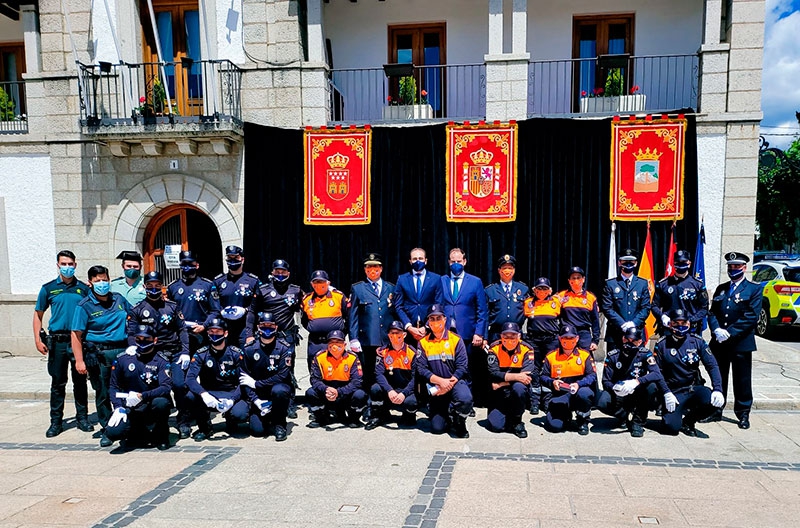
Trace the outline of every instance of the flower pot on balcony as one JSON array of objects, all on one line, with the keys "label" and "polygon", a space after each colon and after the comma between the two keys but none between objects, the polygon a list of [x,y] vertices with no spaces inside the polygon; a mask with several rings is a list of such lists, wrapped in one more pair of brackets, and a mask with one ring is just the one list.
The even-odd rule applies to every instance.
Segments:
[{"label": "flower pot on balcony", "polygon": [[427,104],[416,104],[414,105],[392,105],[383,107],[382,112],[382,116],[383,120],[424,120],[433,118],[433,111],[431,105]]},{"label": "flower pot on balcony", "polygon": [[640,112],[645,111],[646,99],[646,95],[642,94],[629,95],[610,97],[582,97],[580,100],[580,113],[597,113]]}]

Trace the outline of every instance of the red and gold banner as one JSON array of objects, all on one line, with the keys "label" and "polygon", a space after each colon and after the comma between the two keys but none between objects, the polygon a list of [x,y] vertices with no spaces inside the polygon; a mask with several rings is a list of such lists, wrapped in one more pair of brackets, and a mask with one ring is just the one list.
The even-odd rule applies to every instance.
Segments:
[{"label": "red and gold banner", "polygon": [[516,217],[517,183],[517,123],[512,123],[505,125],[447,125],[448,148],[446,161],[447,173],[447,220],[453,222],[513,222]]},{"label": "red and gold banner", "polygon": [[304,134],[304,150],[305,172],[304,223],[308,225],[346,225],[369,224],[371,216],[370,187],[371,177],[371,129],[366,127],[361,129],[337,130],[338,129],[306,130]]},{"label": "red and gold banner", "polygon": [[653,119],[649,120],[612,121],[610,216],[612,220],[678,220],[683,218],[684,206],[684,155],[686,119]]}]

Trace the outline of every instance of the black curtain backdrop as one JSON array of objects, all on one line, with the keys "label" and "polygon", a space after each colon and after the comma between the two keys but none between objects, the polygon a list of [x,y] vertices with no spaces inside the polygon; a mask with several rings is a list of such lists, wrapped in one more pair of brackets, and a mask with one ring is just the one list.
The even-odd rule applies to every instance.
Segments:
[{"label": "black curtain backdrop", "polygon": [[[444,124],[407,127],[374,127],[372,145],[372,223],[364,226],[308,226],[303,224],[303,131],[245,124],[245,211],[244,244],[248,270],[265,278],[275,258],[284,258],[292,265],[292,281],[307,290],[312,270],[326,269],[334,285],[348,294],[351,283],[364,279],[362,259],[369,251],[383,254],[385,279],[394,282],[399,274],[409,271],[409,251],[416,246],[428,250],[428,269],[446,274],[449,248],[460,247],[467,253],[467,270],[488,284],[497,280],[496,261],[507,252],[517,257],[517,279],[529,284],[539,276],[549,277],[556,290],[565,288],[569,266],[578,265],[587,271],[587,287],[599,295],[607,272],[611,222],[609,218],[611,120],[535,119],[519,122],[517,220],[512,223],[451,223],[446,221],[445,176],[446,137]],[[684,218],[676,226],[677,247],[694,252],[699,224],[698,211],[695,121],[690,116],[686,140]],[[671,222],[651,222],[655,276],[660,280],[665,269]],[[617,250],[630,247],[641,253],[646,238],[646,222],[616,222]]]}]

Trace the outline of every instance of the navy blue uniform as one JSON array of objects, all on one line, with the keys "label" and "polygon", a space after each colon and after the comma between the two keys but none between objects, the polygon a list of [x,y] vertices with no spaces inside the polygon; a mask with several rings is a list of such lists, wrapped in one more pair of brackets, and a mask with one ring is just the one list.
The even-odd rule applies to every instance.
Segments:
[{"label": "navy blue uniform", "polygon": [[519,424],[529,400],[529,386],[518,381],[506,382],[504,376],[508,373],[515,373],[527,372],[533,375],[535,366],[535,353],[533,347],[527,343],[520,341],[516,348],[510,351],[503,346],[502,341],[495,341],[490,347],[487,357],[489,379],[490,383],[502,385],[497,388],[493,387],[490,394],[487,418],[492,429],[496,431],[501,431],[509,429]]},{"label": "navy blue uniform", "polygon": [[417,362],[417,371],[421,378],[430,385],[430,381],[433,375],[447,379],[454,377],[458,380],[454,387],[443,395],[437,393],[430,397],[429,410],[431,425],[431,432],[435,434],[441,434],[445,432],[448,424],[451,410],[462,418],[468,416],[473,407],[472,393],[465,379],[469,375],[467,350],[463,341],[458,335],[452,332],[445,331],[441,339],[437,339],[432,333],[425,337],[419,342],[419,352]]},{"label": "navy blue uniform", "polygon": [[187,330],[184,324],[184,316],[176,303],[171,301],[145,299],[131,309],[128,319],[128,342],[129,346],[135,346],[135,335],[138,325],[146,325],[152,327],[158,340],[159,349],[169,361],[173,361],[178,356],[182,354],[189,354],[189,344]]},{"label": "navy blue uniform", "polygon": [[[244,272],[239,275],[234,275],[230,273],[217,275],[213,281],[219,300],[220,307],[223,309],[227,307],[241,307],[249,312],[253,310],[255,297],[261,283],[257,276],[251,273]],[[229,341],[239,346],[243,346],[247,340],[253,336],[253,328],[248,323],[249,314],[245,314],[239,319],[228,322]]]},{"label": "navy blue uniform", "polygon": [[622,332],[620,327],[626,322],[633,322],[636,328],[643,329],[647,318],[650,314],[651,302],[648,281],[634,275],[630,279],[630,284],[620,275],[615,278],[606,280],[601,303],[601,311],[608,320],[605,341],[610,343],[609,348],[619,348],[622,344]]},{"label": "navy blue uniform", "polygon": [[[249,419],[251,431],[254,435],[263,435],[268,424],[286,427],[287,414],[292,388],[291,370],[292,362],[292,350],[287,343],[279,339],[275,339],[271,342],[265,344],[258,338],[256,342],[244,349],[241,370],[255,380],[255,389],[246,386],[242,386],[244,397],[250,405],[250,415]],[[263,416],[254,402],[258,399],[272,402],[271,412]]]},{"label": "navy blue uniform", "polygon": [[348,302],[348,334],[351,341],[358,340],[362,350],[360,357],[361,363],[367,367],[364,373],[363,386],[371,388],[375,380],[375,371],[371,367],[376,362],[376,351],[379,346],[386,346],[389,342],[387,337],[389,326],[395,318],[393,303],[395,284],[381,280],[379,292],[376,292],[370,282],[359,282],[352,285],[351,292]]},{"label": "navy blue uniform", "polygon": [[202,400],[201,394],[207,392],[217,399],[230,399],[237,403],[227,412],[226,421],[230,423],[232,419],[242,422],[248,419],[248,403],[242,401],[239,383],[240,367],[242,359],[242,350],[235,346],[228,346],[224,349],[219,351],[209,346],[200,349],[193,357],[186,375],[186,384],[190,392],[186,395],[194,411],[199,431],[206,433],[210,431],[210,410]]},{"label": "navy blue uniform", "polygon": [[188,328],[189,344],[189,352],[193,353],[203,346],[203,333],[196,333],[192,331],[195,325],[203,325],[208,318],[218,317],[221,308],[215,285],[209,280],[199,276],[192,279],[181,278],[174,281],[167,287],[167,297],[175,302],[183,315]]},{"label": "navy blue uniform", "polygon": [[682,309],[689,320],[692,332],[698,335],[702,333],[702,322],[707,317],[709,300],[705,285],[702,280],[689,274],[682,278],[675,275],[663,279],[656,284],[652,304],[652,312],[661,326],[661,317],[673,309]]},{"label": "navy blue uniform", "polygon": [[524,301],[529,295],[529,287],[523,283],[515,280],[508,284],[502,282],[491,284],[484,289],[488,305],[488,325],[489,341],[494,342],[500,338],[501,329],[503,324],[509,322],[517,323],[522,328],[525,318],[523,310]]},{"label": "navy blue uniform", "polygon": [[[315,414],[324,410],[328,411],[345,412],[349,415],[349,419],[354,421],[358,419],[357,415],[362,412],[367,402],[367,395],[361,388],[363,371],[357,356],[351,352],[345,351],[341,357],[337,359],[327,349],[318,353],[312,361],[310,376],[311,387],[307,390],[306,395],[310,411]],[[338,395],[336,400],[330,402],[326,397],[326,390],[330,387],[336,389]]]},{"label": "navy blue uniform", "polygon": [[303,298],[305,294],[299,286],[273,280],[264,283],[258,288],[254,302],[253,309],[248,314],[248,325],[253,333],[257,324],[259,313],[266,312],[271,313],[278,327],[279,337],[290,346],[293,354],[299,338],[298,333],[299,328],[294,315],[301,311]]},{"label": "navy blue uniform", "polygon": [[702,380],[699,374],[699,368],[701,361],[710,376],[714,391],[722,391],[722,381],[717,363],[708,346],[702,338],[692,335],[680,338],[670,335],[663,338],[656,344],[655,352],[663,379],[658,384],[662,394],[672,392],[678,401],[676,409],[671,413],[665,413],[663,418],[666,433],[677,434],[680,430],[684,420],[691,425],[711,414],[713,410],[711,403],[711,390],[702,384]]},{"label": "navy blue uniform", "polygon": [[382,410],[386,416],[390,407],[398,407],[389,400],[388,393],[393,390],[404,395],[405,399],[399,407],[404,412],[415,412],[417,407],[417,400],[414,392],[415,376],[417,361],[417,350],[406,343],[401,350],[394,350],[391,346],[377,348],[374,370],[375,383],[371,385],[370,392],[371,407],[377,412]]},{"label": "navy blue uniform", "polygon": [[[658,385],[663,379],[654,354],[644,346],[630,348],[625,348],[608,351],[604,364],[602,383],[603,391],[598,398],[597,408],[605,414],[616,417],[623,422],[627,422],[628,415],[632,413],[632,423],[644,425],[648,413],[650,401],[658,392]],[[632,394],[620,397],[612,390],[617,383],[637,379],[639,384]]]},{"label": "navy blue uniform", "polygon": [[[562,431],[571,418],[574,410],[579,423],[588,423],[594,398],[594,389],[597,381],[594,360],[590,352],[576,348],[567,355],[560,347],[546,355],[540,377],[543,390],[553,391],[553,396],[548,406],[545,422],[546,427],[552,431],[557,432]],[[577,392],[573,394],[568,390],[562,389],[555,391],[554,380],[559,380],[563,383],[568,384],[576,383],[578,387]]]}]

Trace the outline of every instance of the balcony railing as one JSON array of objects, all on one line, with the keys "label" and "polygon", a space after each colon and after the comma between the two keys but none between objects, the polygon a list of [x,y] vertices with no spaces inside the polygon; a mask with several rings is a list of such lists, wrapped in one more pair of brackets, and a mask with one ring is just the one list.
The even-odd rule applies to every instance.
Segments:
[{"label": "balcony railing", "polygon": [[486,72],[484,64],[464,64],[457,65],[415,66],[413,75],[417,88],[417,104],[422,106],[413,111],[394,107],[399,105],[399,82],[397,78],[388,79],[381,68],[333,69],[330,74],[331,113],[332,123],[374,123],[394,121],[484,119],[486,103]]},{"label": "balcony railing", "polygon": [[26,90],[26,86],[24,82],[20,81],[14,82],[0,82],[0,134],[23,134],[28,132]]},{"label": "balcony railing", "polygon": [[[600,115],[636,113],[658,113],[690,108],[697,110],[699,59],[697,55],[642,56],[625,57],[611,66],[604,66],[602,58],[530,61],[529,69],[528,116],[556,116],[596,114]],[[640,97],[608,97],[606,82],[616,68],[619,80],[616,84],[620,93],[629,96],[633,92]]]},{"label": "balcony railing", "polygon": [[242,121],[241,96],[242,71],[229,60],[205,60],[167,63],[159,63],[79,65],[79,85],[81,101],[81,124],[88,127],[188,123],[198,123],[212,127],[225,122],[232,122],[240,125]]}]

